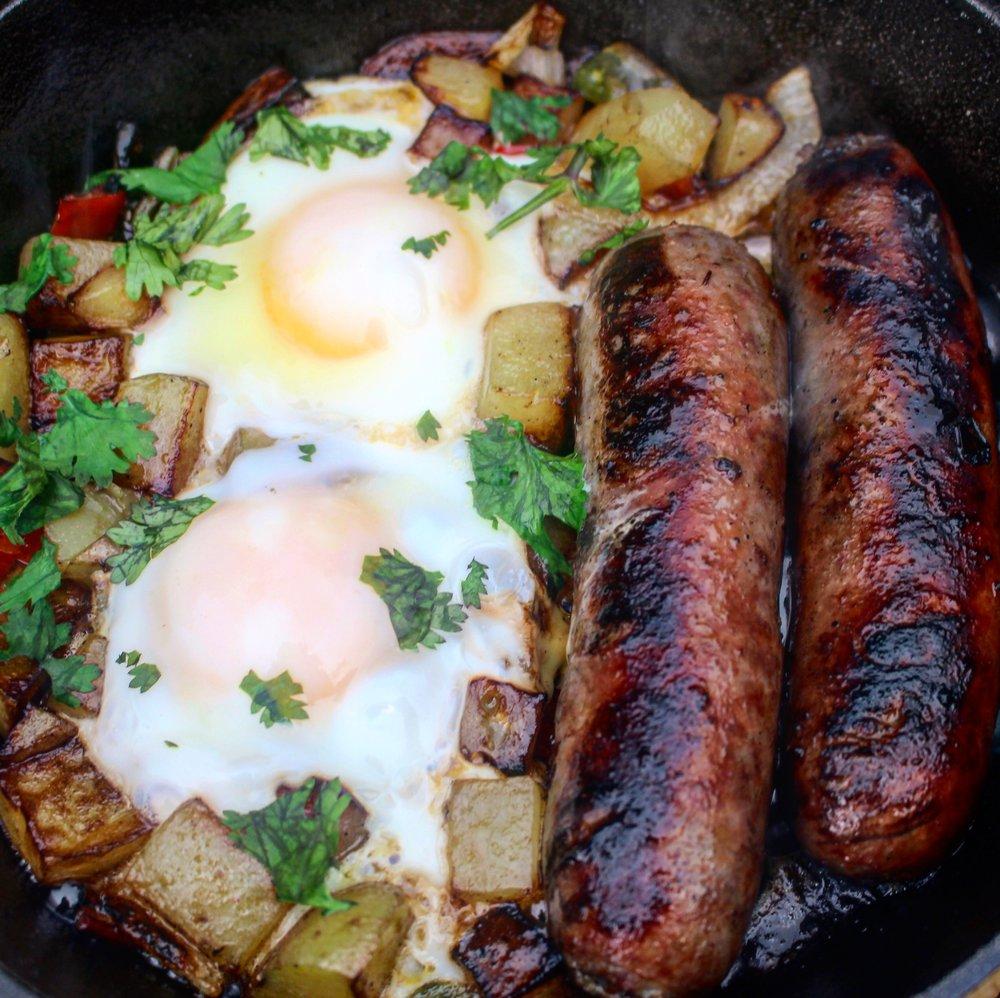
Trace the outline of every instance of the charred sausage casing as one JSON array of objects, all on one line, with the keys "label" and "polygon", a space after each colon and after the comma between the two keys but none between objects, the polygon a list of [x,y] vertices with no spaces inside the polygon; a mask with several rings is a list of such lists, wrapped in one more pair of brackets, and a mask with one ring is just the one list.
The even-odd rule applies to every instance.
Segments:
[{"label": "charred sausage casing", "polygon": [[846,874],[885,877],[912,875],[939,861],[966,823],[986,770],[998,696],[998,576],[1000,557],[996,428],[983,323],[952,221],[935,188],[907,149],[883,137],[852,136],[827,141],[791,181],[777,208],[775,235],[776,282],[787,306],[792,331],[794,444],[799,501],[790,701],[790,750],[801,840],[814,856]]},{"label": "charred sausage casing", "polygon": [[781,562],[787,426],[785,327],[765,273],[740,245],[727,237],[698,227],[678,226],[648,233],[611,254],[596,273],[581,317],[577,346],[580,395],[578,444],[584,456],[591,501],[577,560],[568,663],[557,714],[557,750],[547,829],[547,887],[552,930],[578,983],[595,995],[686,995],[719,983],[738,950],[759,881],[782,666],[777,601]]}]

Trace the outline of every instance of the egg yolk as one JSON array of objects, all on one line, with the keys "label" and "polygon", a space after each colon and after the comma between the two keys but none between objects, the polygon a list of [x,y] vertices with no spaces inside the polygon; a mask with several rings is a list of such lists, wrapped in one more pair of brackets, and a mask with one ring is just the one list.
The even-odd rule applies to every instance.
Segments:
[{"label": "egg yolk", "polygon": [[[480,250],[458,211],[445,203],[411,195],[402,178],[393,182],[345,185],[305,201],[272,228],[262,264],[261,283],[266,308],[273,324],[296,345],[326,358],[350,358],[386,349],[397,336],[413,335],[438,313],[461,313],[476,299],[481,279]],[[450,234],[445,245],[437,249],[429,259],[401,247],[410,236],[420,239],[444,231]]]},{"label": "egg yolk", "polygon": [[356,678],[377,669],[398,648],[384,603],[360,578],[364,556],[393,545],[391,525],[347,489],[308,487],[293,492],[222,501],[193,522],[183,542],[164,554],[166,561],[154,598],[162,629],[163,655],[171,663],[164,675],[183,695],[210,702],[220,694],[229,696],[251,669],[267,680],[287,670],[302,689],[307,705],[340,698]]}]

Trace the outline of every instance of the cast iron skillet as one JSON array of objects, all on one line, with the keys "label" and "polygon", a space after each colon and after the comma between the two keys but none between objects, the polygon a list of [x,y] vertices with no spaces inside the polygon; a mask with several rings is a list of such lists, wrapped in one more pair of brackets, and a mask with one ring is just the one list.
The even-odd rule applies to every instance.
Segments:
[{"label": "cast iron skillet", "polygon": [[[506,0],[482,5],[454,0],[185,0],[122,0],[114,5],[82,0],[16,0],[0,9],[0,274],[8,280],[23,239],[48,227],[58,194],[76,189],[92,169],[108,166],[116,121],[137,120],[149,152],[171,143],[190,148],[247,80],[275,62],[303,76],[346,73],[383,42],[400,33],[438,28],[504,27],[520,14],[529,0]],[[978,0],[558,0],[569,16],[569,43],[629,39],[677,74],[697,96],[712,103],[728,89],[745,89],[805,60],[812,71],[826,131],[887,128],[914,150],[953,208],[988,308],[995,308],[1000,257],[994,246],[1000,215],[1000,6]],[[837,883],[797,860],[778,805],[770,836],[772,863],[785,863],[785,890],[772,887],[770,915],[759,924],[725,990],[730,995],[850,996],[961,995],[1000,966],[1000,769],[997,762],[974,827],[954,856],[927,882],[895,895],[878,897]],[[151,997],[183,993],[132,953],[78,934],[58,912],[58,898],[30,883],[4,840],[0,846],[0,995],[40,994],[62,998]]]}]

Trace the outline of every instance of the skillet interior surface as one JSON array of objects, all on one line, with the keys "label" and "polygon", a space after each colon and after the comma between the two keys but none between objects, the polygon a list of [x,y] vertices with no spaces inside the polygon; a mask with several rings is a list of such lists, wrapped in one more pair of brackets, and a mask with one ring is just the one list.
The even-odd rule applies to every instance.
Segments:
[{"label": "skillet interior surface", "polygon": [[[20,0],[0,9],[0,196],[5,224],[0,229],[0,267],[10,275],[23,239],[48,227],[58,195],[78,188],[89,173],[109,164],[116,121],[136,120],[148,154],[169,143],[190,148],[249,79],[271,64],[284,64],[301,76],[347,73],[390,37],[415,30],[504,27],[521,13],[528,0],[503,0],[486,5],[447,0],[432,6],[412,0],[310,0],[191,0],[183,5],[134,0],[112,6],[77,0]],[[751,88],[803,60],[811,67],[826,131],[886,128],[913,149],[950,203],[975,267],[991,324],[991,346],[997,356],[1000,314],[994,282],[1000,282],[1000,257],[990,243],[1000,221],[1000,13],[980,0],[808,0],[802,4],[768,0],[559,0],[567,14],[569,45],[625,39],[637,44],[710,105],[726,90]],[[827,996],[960,995],[1000,964],[1000,765],[997,760],[973,829],[945,867],[926,881],[898,892],[846,886],[800,862],[776,806],[770,844],[772,882],[740,962],[725,989],[728,994]],[[78,934],[57,909],[70,901],[31,884],[4,840],[0,850],[0,993],[86,998],[122,994],[137,998],[184,993],[130,952]]]}]

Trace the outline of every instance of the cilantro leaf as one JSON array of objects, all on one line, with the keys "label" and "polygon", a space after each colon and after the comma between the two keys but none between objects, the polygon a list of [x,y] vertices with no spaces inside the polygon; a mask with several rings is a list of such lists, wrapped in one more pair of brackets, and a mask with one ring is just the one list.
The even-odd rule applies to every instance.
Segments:
[{"label": "cilantro leaf", "polygon": [[152,414],[142,406],[127,401],[116,403],[109,401],[96,403],[85,393],[76,389],[60,390],[60,404],[56,412],[56,423],[41,438],[39,445],[40,460],[46,469],[58,473],[78,486],[94,483],[100,487],[109,486],[115,473],[123,472],[140,457],[155,456],[155,433],[140,426],[152,420]]},{"label": "cilantro leaf", "polygon": [[106,536],[126,549],[108,559],[112,583],[134,583],[152,558],[159,554],[183,535],[194,518],[214,505],[214,500],[203,495],[186,499],[143,499],[133,507],[130,517],[109,530]]},{"label": "cilantro leaf", "polygon": [[340,820],[351,799],[338,780],[329,782],[311,778],[296,790],[278,797],[264,808],[243,814],[226,810],[221,820],[231,830],[230,838],[238,846],[252,855],[268,869],[279,901],[309,905],[330,913],[348,909],[351,903],[332,897],[325,883],[328,871],[336,862],[339,846]]},{"label": "cilantro leaf", "polygon": [[76,695],[92,692],[101,673],[100,668],[92,663],[87,663],[83,656],[76,655],[63,658],[49,657],[39,664],[49,674],[51,681],[51,697],[71,708],[80,707],[80,701]]},{"label": "cilantro leaf", "polygon": [[438,572],[429,572],[406,559],[398,550],[390,551],[382,547],[378,556],[365,556],[360,580],[371,586],[387,606],[394,631],[401,650],[419,650],[420,645],[433,649],[445,640],[437,631],[458,632],[467,616],[459,604],[451,602],[451,593],[438,591],[444,576]]},{"label": "cilantro leaf", "polygon": [[418,239],[412,236],[402,243],[401,249],[408,250],[421,255],[429,259],[438,248],[445,245],[450,234],[449,230],[442,230],[437,233],[424,238]]},{"label": "cilantro leaf", "polygon": [[132,678],[128,688],[138,689],[141,694],[147,692],[158,682],[161,677],[160,669],[154,664],[141,661],[141,655],[138,649],[122,653],[116,659],[116,663],[126,665],[128,673]]},{"label": "cilantro leaf", "polygon": [[467,607],[481,608],[481,603],[480,597],[487,592],[485,582],[488,572],[488,567],[474,559],[468,564],[468,573],[461,586],[463,604]]},{"label": "cilantro leaf", "polygon": [[503,520],[533,549],[555,576],[566,575],[571,567],[552,542],[544,526],[545,517],[552,516],[577,531],[583,523],[586,507],[586,493],[583,476],[583,460],[576,454],[563,457],[550,454],[532,445],[525,437],[522,424],[507,417],[486,420],[485,430],[474,430],[468,436],[474,481],[470,482],[475,506],[480,515],[493,521]]},{"label": "cilantro leaf", "polygon": [[316,445],[311,443],[298,445],[298,448],[300,455],[299,459],[304,462],[308,463],[312,463],[312,458],[316,451]]},{"label": "cilantro leaf", "polygon": [[151,297],[161,297],[166,286],[178,287],[180,282],[178,265],[172,265],[174,261],[169,261],[162,250],[139,239],[134,239],[116,247],[113,256],[113,262],[119,269],[124,268],[126,275],[126,294],[133,301],[138,300],[145,289]]},{"label": "cilantro leaf", "polygon": [[642,205],[640,187],[636,169],[642,158],[635,148],[630,146],[621,147],[601,134],[596,139],[585,141],[582,148],[591,159],[591,173],[592,191],[578,186],[575,191],[578,200],[585,206],[615,209],[626,214],[633,214],[639,211]]},{"label": "cilantro leaf", "polygon": [[426,410],[421,416],[416,425],[417,434],[424,443],[431,439],[435,440],[439,440],[438,431],[442,424],[433,415],[430,410]]},{"label": "cilantro leaf", "polygon": [[43,536],[41,546],[21,572],[7,583],[0,594],[0,613],[9,613],[40,602],[60,585],[61,575],[56,559],[56,545],[47,538]]},{"label": "cilantro leaf", "polygon": [[283,106],[262,109],[257,115],[257,130],[250,146],[250,159],[255,162],[268,154],[307,165],[311,163],[324,170],[328,168],[332,152],[339,148],[364,158],[376,156],[386,148],[391,138],[388,132],[378,129],[365,131],[341,126],[308,125]]},{"label": "cilantro leaf", "polygon": [[479,147],[470,147],[453,140],[426,166],[408,181],[411,194],[425,193],[432,198],[442,195],[446,202],[462,210],[470,208],[470,195],[475,194],[487,207],[496,202],[504,186],[521,175],[525,168],[515,166],[500,157],[492,157]]},{"label": "cilantro leaf", "polygon": [[303,692],[303,687],[292,678],[287,670],[269,680],[263,680],[251,669],[240,683],[240,689],[251,698],[251,714],[260,713],[260,721],[267,729],[276,724],[290,724],[293,720],[308,719],[304,702],[294,698]]},{"label": "cilantro leaf", "polygon": [[38,237],[33,245],[31,257],[27,265],[20,269],[17,281],[6,285],[0,285],[0,313],[10,312],[23,313],[31,299],[39,292],[50,277],[63,284],[71,283],[77,260],[63,244],[54,242],[51,234],[45,233]]},{"label": "cilantro leaf", "polygon": [[494,89],[492,93],[490,125],[493,132],[503,143],[514,144],[532,136],[546,142],[552,142],[557,138],[561,124],[556,112],[572,103],[569,95],[554,95],[523,97],[514,92]]},{"label": "cilantro leaf", "polygon": [[648,219],[642,218],[630,223],[603,241],[583,252],[577,261],[582,265],[587,265],[593,262],[599,252],[618,248],[635,235],[647,228],[649,223]]},{"label": "cilantro leaf", "polygon": [[1,629],[6,640],[6,646],[0,653],[0,662],[14,657],[24,656],[40,662],[46,659],[55,650],[65,645],[69,639],[71,627],[68,621],[57,625],[51,604],[43,600],[31,608],[24,606],[10,612]]},{"label": "cilantro leaf", "polygon": [[128,190],[141,191],[169,204],[188,204],[204,194],[218,194],[224,181],[228,165],[245,137],[231,122],[225,122],[212,132],[204,143],[170,170],[154,167],[109,170],[92,176],[88,182],[87,190],[100,185],[113,177]]}]

